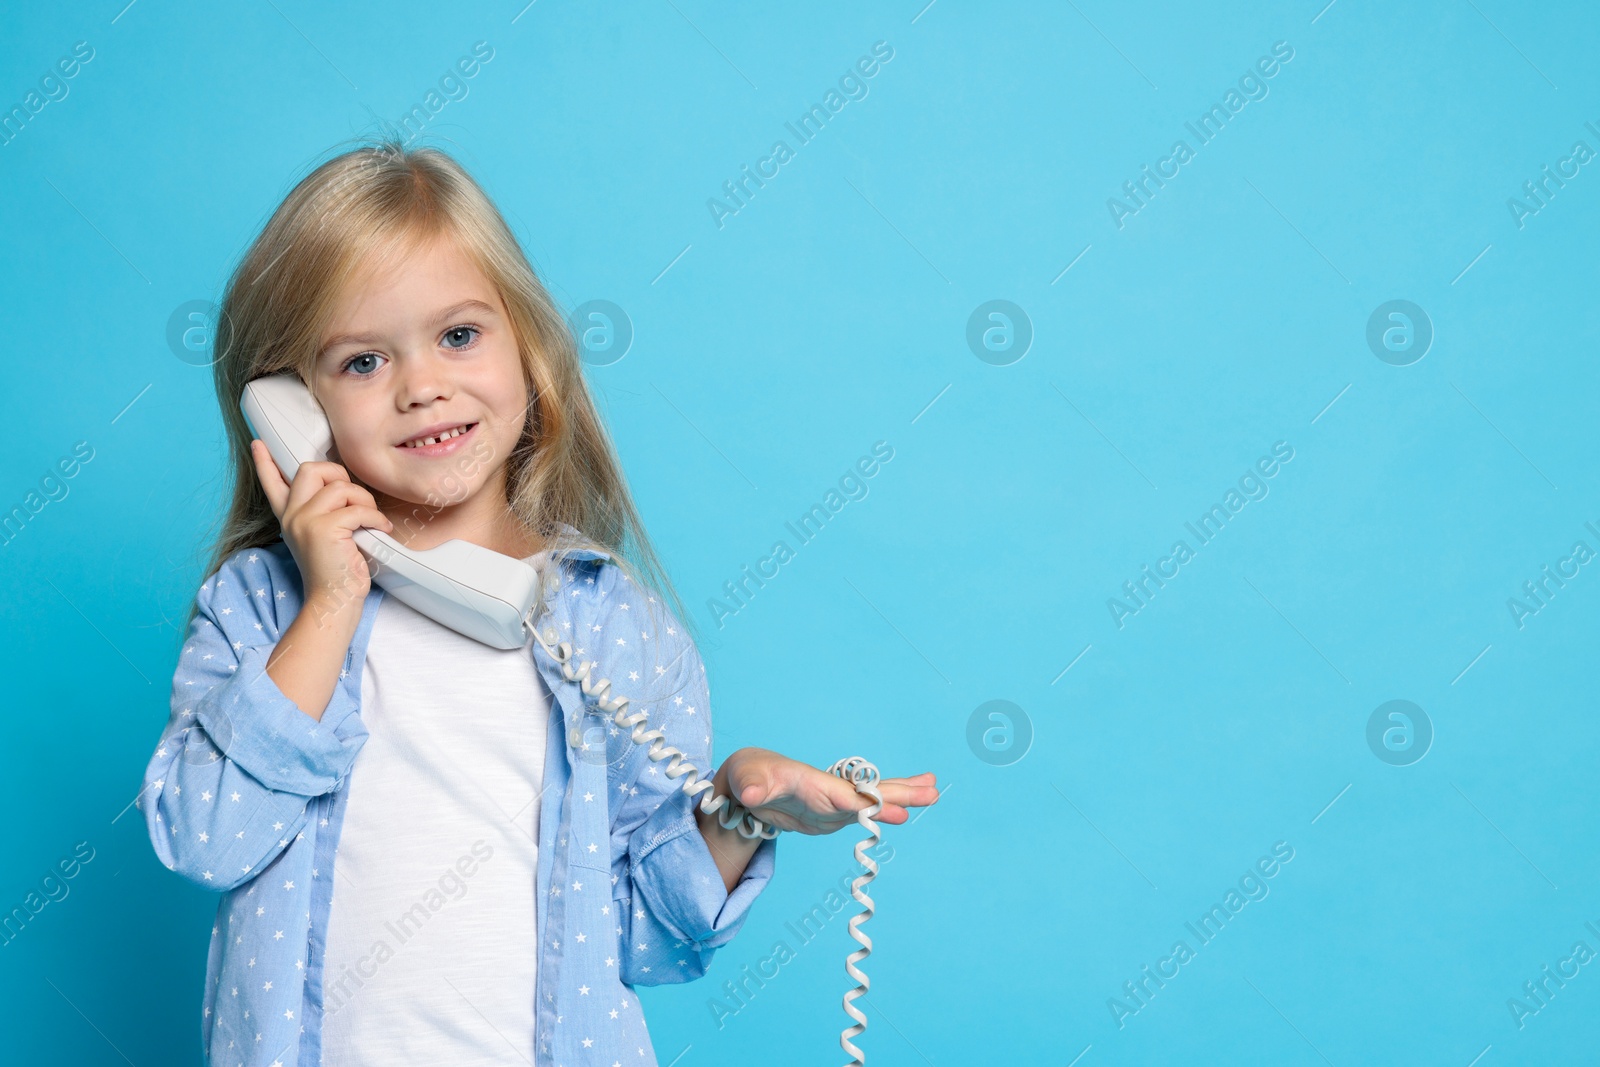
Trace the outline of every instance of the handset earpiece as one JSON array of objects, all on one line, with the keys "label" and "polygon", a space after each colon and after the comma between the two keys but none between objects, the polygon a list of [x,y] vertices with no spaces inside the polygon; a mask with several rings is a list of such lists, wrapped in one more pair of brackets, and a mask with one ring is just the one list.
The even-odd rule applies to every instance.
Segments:
[{"label": "handset earpiece", "polygon": [[301,463],[327,460],[335,449],[330,425],[322,409],[309,390],[293,371],[260,377],[246,384],[240,398],[241,410],[253,434],[263,441],[286,482],[292,482]]}]

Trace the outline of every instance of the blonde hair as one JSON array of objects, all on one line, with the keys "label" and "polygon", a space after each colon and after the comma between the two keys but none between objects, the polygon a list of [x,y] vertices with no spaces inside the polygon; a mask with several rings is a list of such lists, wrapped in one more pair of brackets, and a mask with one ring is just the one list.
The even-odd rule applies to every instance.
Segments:
[{"label": "blonde hair", "polygon": [[493,202],[456,159],[433,147],[407,148],[399,138],[387,135],[324,161],[294,187],[243,256],[226,285],[213,338],[214,380],[228,441],[232,503],[216,537],[207,575],[242,548],[264,546],[282,538],[280,528],[258,479],[249,448],[252,435],[238,405],[244,385],[258,376],[292,370],[310,384],[321,340],[344,287],[380,272],[435,236],[452,237],[495,287],[508,315],[531,399],[523,435],[507,460],[507,504],[512,515],[549,550],[598,549],[609,554],[635,584],[662,595],[692,633],[694,628],[643,527],[613,448],[586,385],[572,332]]}]

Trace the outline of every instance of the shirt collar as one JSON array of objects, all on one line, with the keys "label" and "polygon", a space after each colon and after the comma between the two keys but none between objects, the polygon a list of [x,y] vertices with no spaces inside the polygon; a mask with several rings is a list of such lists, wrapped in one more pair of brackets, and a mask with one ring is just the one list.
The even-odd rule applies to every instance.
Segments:
[{"label": "shirt collar", "polygon": [[[564,559],[581,560],[613,560],[612,554],[598,547],[592,548],[579,547],[565,550],[560,553],[560,557]],[[556,525],[565,535],[576,539],[589,540],[577,529],[566,523],[557,521]],[[556,550],[549,550],[549,554],[554,554]]]}]

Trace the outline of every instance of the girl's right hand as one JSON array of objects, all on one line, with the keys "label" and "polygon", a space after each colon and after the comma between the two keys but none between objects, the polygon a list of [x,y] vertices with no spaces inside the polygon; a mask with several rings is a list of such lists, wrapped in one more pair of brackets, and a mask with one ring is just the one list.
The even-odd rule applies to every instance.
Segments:
[{"label": "girl's right hand", "polygon": [[264,443],[254,438],[250,446],[258,477],[271,507],[279,522],[285,542],[300,571],[306,607],[314,607],[318,619],[330,616],[359,619],[362,604],[370,588],[370,575],[365,558],[352,540],[353,530],[364,526],[392,533],[394,524],[377,508],[372,492],[353,483],[342,465],[328,461],[301,462],[291,484],[286,482]]}]

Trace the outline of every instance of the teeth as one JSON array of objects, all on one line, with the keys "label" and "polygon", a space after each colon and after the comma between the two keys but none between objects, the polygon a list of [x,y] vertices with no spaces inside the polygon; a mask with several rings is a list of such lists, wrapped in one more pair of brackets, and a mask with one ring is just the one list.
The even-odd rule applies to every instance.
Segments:
[{"label": "teeth", "polygon": [[459,436],[467,431],[472,424],[463,424],[452,429],[435,436],[407,442],[406,447],[416,448],[430,445]]}]

